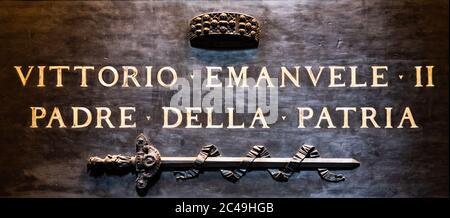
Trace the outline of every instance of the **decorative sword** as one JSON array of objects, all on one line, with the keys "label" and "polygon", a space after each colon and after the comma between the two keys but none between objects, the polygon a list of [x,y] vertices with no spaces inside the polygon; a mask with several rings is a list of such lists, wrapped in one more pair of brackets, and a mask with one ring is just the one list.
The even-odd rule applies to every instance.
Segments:
[{"label": "decorative sword", "polygon": [[136,139],[136,156],[114,155],[107,155],[104,159],[96,156],[88,158],[87,168],[91,175],[112,174],[125,174],[131,172],[137,174],[136,184],[136,188],[139,193],[146,192],[151,184],[163,170],[173,170],[177,180],[185,180],[198,177],[201,172],[207,170],[220,170],[224,178],[232,182],[236,182],[246,174],[247,170],[267,170],[274,180],[282,182],[286,182],[293,173],[302,170],[317,170],[321,178],[330,182],[339,182],[345,179],[343,175],[330,172],[328,168],[332,169],[347,170],[356,168],[361,164],[353,158],[321,158],[316,148],[310,145],[302,145],[292,158],[271,158],[269,153],[265,147],[260,145],[256,145],[249,151],[245,157],[222,157],[216,146],[212,145],[203,146],[197,157],[162,157],[154,145],[141,133]]}]

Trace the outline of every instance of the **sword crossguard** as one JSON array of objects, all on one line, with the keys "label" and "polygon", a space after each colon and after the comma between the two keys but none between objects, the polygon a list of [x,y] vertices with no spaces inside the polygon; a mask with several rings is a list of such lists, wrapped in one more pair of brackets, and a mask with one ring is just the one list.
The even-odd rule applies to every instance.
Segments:
[{"label": "sword crossguard", "polygon": [[88,171],[93,175],[98,175],[103,173],[112,174],[123,174],[133,172],[137,174],[136,183],[136,188],[139,190],[143,190],[147,189],[149,183],[159,172],[161,164],[161,157],[159,152],[142,133],[136,138],[136,156],[114,155],[107,155],[104,159],[96,156],[88,158],[88,165],[87,163]]}]

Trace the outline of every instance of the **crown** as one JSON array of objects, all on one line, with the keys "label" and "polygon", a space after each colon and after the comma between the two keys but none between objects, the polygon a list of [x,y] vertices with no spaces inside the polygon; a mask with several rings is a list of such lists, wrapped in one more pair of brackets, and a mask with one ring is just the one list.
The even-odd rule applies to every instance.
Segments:
[{"label": "crown", "polygon": [[193,18],[190,22],[190,26],[189,37],[191,46],[195,47],[219,49],[224,48],[257,48],[259,41],[259,35],[260,29],[258,21],[253,17],[242,13],[224,12],[213,12],[201,14]]}]

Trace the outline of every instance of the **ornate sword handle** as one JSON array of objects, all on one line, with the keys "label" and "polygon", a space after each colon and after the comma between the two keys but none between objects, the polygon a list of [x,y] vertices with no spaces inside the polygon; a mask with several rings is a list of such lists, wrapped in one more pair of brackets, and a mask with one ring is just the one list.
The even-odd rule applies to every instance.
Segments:
[{"label": "ornate sword handle", "polygon": [[94,175],[100,175],[104,173],[113,174],[122,174],[132,172],[137,173],[136,188],[140,191],[145,191],[148,187],[149,182],[158,174],[161,163],[161,159],[159,151],[154,147],[142,133],[136,138],[136,156],[112,155],[108,154],[104,159],[96,156],[89,158],[87,163],[88,171]]},{"label": "ornate sword handle", "polygon": [[135,164],[135,157],[133,156],[115,155],[110,155],[108,154],[105,158],[101,158],[96,156],[92,157],[89,158],[88,163],[88,169],[92,171],[111,173],[114,173],[129,172],[130,168],[131,170]]}]

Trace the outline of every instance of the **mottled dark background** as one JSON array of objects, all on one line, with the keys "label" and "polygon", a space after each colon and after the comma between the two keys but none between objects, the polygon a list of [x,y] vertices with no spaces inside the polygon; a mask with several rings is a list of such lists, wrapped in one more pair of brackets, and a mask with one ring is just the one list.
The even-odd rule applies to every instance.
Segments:
[{"label": "mottled dark background", "polygon": [[[84,2],[63,1],[59,2],[0,2],[0,196],[102,197],[135,196],[134,175],[91,177],[86,173],[85,161],[91,155],[105,155],[109,153],[131,154],[134,149],[133,141],[141,130],[152,139],[164,156],[194,156],[202,145],[210,143],[218,145],[224,155],[242,156],[254,144],[265,144],[274,156],[291,156],[300,144],[309,143],[317,146],[323,157],[352,157],[361,161],[361,166],[353,171],[343,171],[348,179],[339,184],[323,182],[313,171],[295,174],[288,183],[277,183],[265,172],[251,172],[236,184],[229,183],[217,172],[208,172],[193,180],[178,183],[170,172],[163,173],[158,182],[149,190],[148,197],[448,197],[449,178],[448,97],[448,0],[387,1],[321,1],[308,1],[238,2],[121,2],[94,1]],[[50,74],[47,88],[23,87],[12,66],[14,65],[152,65],[156,68],[169,65],[177,69],[180,76],[187,76],[195,65],[237,66],[250,65],[250,77],[257,75],[259,67],[266,65],[276,74],[280,65],[357,65],[364,69],[363,78],[371,78],[367,65],[389,65],[390,88],[333,89],[327,88],[325,79],[315,88],[308,82],[299,90],[291,87],[280,91],[280,115],[288,114],[286,121],[279,121],[269,129],[230,130],[226,129],[161,129],[161,106],[167,106],[174,92],[163,88],[103,88],[93,78],[88,89],[79,88],[79,73],[69,73],[64,76],[64,88],[54,88],[54,74]],[[253,15],[261,21],[262,29],[260,47],[254,50],[232,51],[208,51],[191,48],[185,36],[190,17],[209,11],[237,11]],[[403,107],[410,106],[421,129],[297,129],[295,106],[309,106],[315,108],[345,106],[373,106],[381,110],[386,106],[393,106],[396,123]],[[30,106],[62,106],[67,113],[70,106],[137,106],[137,129],[30,129]],[[435,88],[425,89],[414,88],[413,69],[415,65],[435,65]],[[351,118],[351,125],[358,127],[358,119]],[[406,74],[403,80],[398,79],[399,72]],[[145,120],[145,115],[153,116],[151,121]],[[30,84],[36,84],[36,78],[32,78]]]}]

